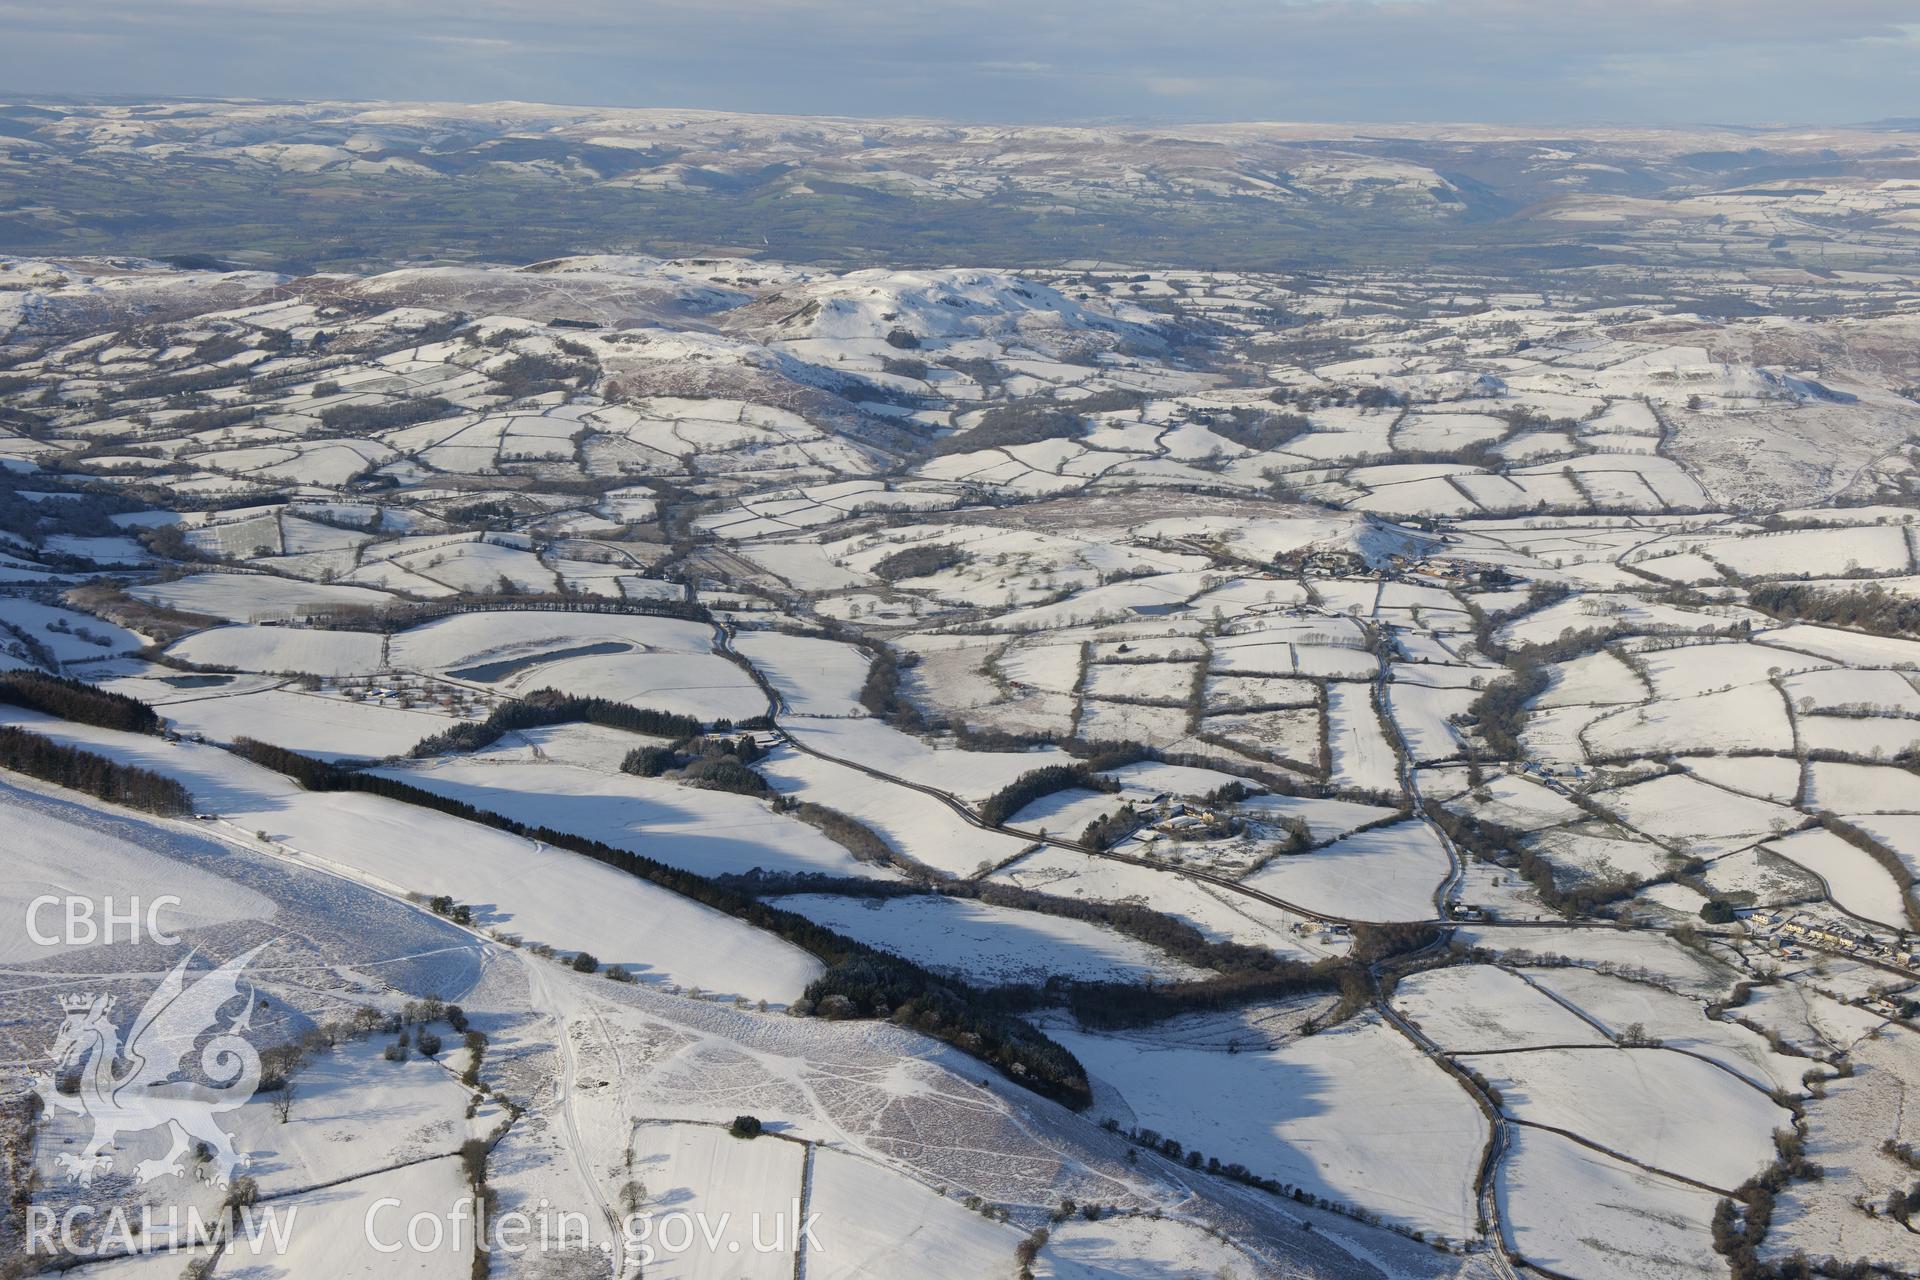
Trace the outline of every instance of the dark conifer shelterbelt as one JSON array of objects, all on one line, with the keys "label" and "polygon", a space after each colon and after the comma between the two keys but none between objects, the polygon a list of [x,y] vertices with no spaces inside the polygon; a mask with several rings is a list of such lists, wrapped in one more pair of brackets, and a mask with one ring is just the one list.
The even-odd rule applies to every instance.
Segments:
[{"label": "dark conifer shelterbelt", "polygon": [[117,762],[99,754],[64,744],[13,726],[0,726],[0,766],[53,784],[77,790],[106,801],[171,817],[193,811],[192,795],[178,781],[144,769]]},{"label": "dark conifer shelterbelt", "polygon": [[82,681],[28,671],[0,672],[0,702],[102,728],[144,734],[159,733],[161,720],[151,707],[135,699],[103,690]]}]

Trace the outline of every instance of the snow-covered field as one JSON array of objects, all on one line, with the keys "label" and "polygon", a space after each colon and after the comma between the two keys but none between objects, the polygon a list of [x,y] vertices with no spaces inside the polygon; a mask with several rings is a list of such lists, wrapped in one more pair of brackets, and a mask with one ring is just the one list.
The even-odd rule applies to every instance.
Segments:
[{"label": "snow-covered field", "polygon": [[[845,813],[875,831],[893,850],[913,861],[956,875],[971,874],[983,865],[994,866],[1019,854],[1029,844],[1026,840],[974,826],[934,796],[894,783],[878,780],[860,770],[801,751],[780,748],[757,767],[777,792]],[[809,745],[815,740],[810,734],[798,738]]]},{"label": "snow-covered field", "polygon": [[1052,764],[1071,762],[1066,754],[1055,749],[1010,752],[940,749],[920,739],[873,719],[790,719],[783,720],[783,725],[803,747],[822,756],[871,769],[923,786],[950,793],[969,803],[978,803],[1027,772]]},{"label": "snow-covered field", "polygon": [[1719,1196],[1615,1159],[1556,1133],[1519,1127],[1513,1133],[1512,1148],[1500,1166],[1497,1187],[1509,1248],[1519,1257],[1557,1274],[1584,1280],[1630,1277],[1639,1280],[1720,1276],[1725,1264],[1713,1250],[1710,1224]]},{"label": "snow-covered field", "polygon": [[[152,819],[21,777],[0,780],[1,913],[50,897],[173,893],[160,920],[209,958],[268,942],[253,1027],[286,1038],[366,1005],[372,1034],[313,1048],[285,1124],[259,1098],[234,1114],[264,1192],[319,1225],[285,1258],[230,1250],[215,1275],[470,1274],[461,1248],[395,1264],[357,1240],[356,1214],[458,1196],[463,1141],[485,1137],[496,1208],[581,1210],[586,1236],[559,1257],[494,1263],[498,1277],[998,1275],[1482,1278],[1491,1236],[1547,1275],[1709,1277],[1713,1206],[1772,1161],[1793,1100],[1825,1180],[1786,1176],[1761,1253],[1914,1271],[1911,1235],[1883,1205],[1913,1179],[1883,1139],[1920,1143],[1907,1114],[1920,840],[1920,642],[1900,631],[1920,577],[1912,358],[1920,296],[1903,264],[1920,196],[1851,168],[1920,156],[1912,130],[1316,133],[1291,124],[1045,131],[565,108],[62,103],[21,136],[54,154],[294,181],[560,184],[714,200],[770,182],[796,217],[825,194],[1113,211],[1139,195],[1277,204],[1309,228],[1332,206],[1443,229],[1511,185],[1520,223],[1554,221],[1642,267],[1518,274],[1453,251],[1418,272],[1155,270],[1096,259],[1017,272],[591,255],[505,268],[437,256],[376,276],[193,271],[135,258],[0,259],[0,666],[79,677],[150,703],[179,742],[50,719],[33,705],[112,717],[81,692],[9,676],[0,721],[182,781],[197,817]],[[166,947],[40,946],[0,928],[0,1120],[64,1016],[46,995],[112,992],[127,1018]],[[820,1250],[698,1248],[610,1266],[620,1211],[790,1212],[823,1213]],[[709,730],[676,742],[588,723],[530,725],[457,753],[410,752],[550,688],[693,717]],[[426,995],[460,1001],[479,1039],[401,1056],[389,1019]],[[973,900],[963,879],[1110,906],[1124,928]],[[243,735],[344,764],[308,789],[220,748]],[[74,1201],[49,1157],[83,1139],[84,1118],[60,1105],[39,1122],[37,1205]],[[498,816],[482,823],[342,785],[361,768]],[[105,771],[8,736],[9,758],[88,787]],[[545,842],[558,832],[652,859],[660,884]],[[1739,187],[1701,157],[1764,153],[1779,186]],[[829,967],[846,1003],[795,1004]],[[1466,1072],[1503,1111],[1497,1142]]]},{"label": "snow-covered field", "polygon": [[192,791],[199,806],[220,816],[222,833],[392,892],[444,893],[473,906],[477,923],[566,951],[588,951],[607,964],[622,964],[642,979],[786,1003],[820,970],[817,961],[796,949],[650,884],[574,854],[399,802],[359,794],[306,792],[290,780],[220,750],[81,726],[0,707],[0,723],[26,724],[36,732],[177,778]]},{"label": "snow-covered field", "polygon": [[1056,1280],[1090,1280],[1117,1275],[1150,1274],[1250,1278],[1261,1273],[1261,1264],[1227,1239],[1211,1235],[1183,1222],[1135,1216],[1105,1218],[1097,1222],[1067,1221],[1054,1228],[1034,1274]]},{"label": "snow-covered field", "polygon": [[326,758],[378,758],[403,754],[425,737],[445,731],[453,722],[447,715],[281,689],[180,699],[167,703],[162,714],[180,732],[201,734],[210,741],[229,742],[241,736],[269,740],[276,745]]},{"label": "snow-covered field", "polygon": [[1920,1241],[1892,1215],[1860,1212],[1858,1202],[1884,1201],[1882,1188],[1910,1186],[1912,1169],[1882,1146],[1888,1139],[1911,1144],[1918,1135],[1908,1103],[1915,1081],[1915,1036],[1908,1027],[1887,1026],[1876,1039],[1862,1041],[1852,1053],[1853,1074],[1827,1083],[1826,1096],[1809,1106],[1807,1153],[1828,1172],[1820,1181],[1786,1187],[1777,1204],[1778,1237],[1769,1236],[1769,1252],[1781,1257],[1802,1249],[1810,1255],[1867,1259],[1892,1274],[1913,1272],[1920,1264]]},{"label": "snow-covered field", "polygon": [[1346,918],[1385,921],[1427,919],[1433,915],[1433,894],[1448,870],[1448,856],[1431,826],[1412,821],[1364,831],[1307,853],[1280,856],[1245,880],[1248,885],[1313,911]]},{"label": "snow-covered field", "polygon": [[677,619],[611,614],[503,611],[464,614],[432,622],[391,637],[387,663],[396,670],[430,671],[520,694],[550,687],[575,695],[604,697],[704,719],[743,719],[766,712],[766,699],[747,673],[714,651],[711,627]]},{"label": "snow-covered field", "polygon": [[834,641],[767,632],[743,632],[733,638],[733,647],[762,671],[794,715],[828,715],[863,714],[857,701],[868,670],[868,660],[857,649]]},{"label": "snow-covered field", "polygon": [[488,753],[477,756],[441,760],[386,771],[392,777],[535,827],[545,827],[593,839],[705,875],[743,875],[756,869],[853,876],[878,874],[852,858],[845,849],[809,825],[772,812],[762,801],[730,793],[677,786],[673,782],[598,771],[550,759],[523,764]]},{"label": "snow-covered field", "polygon": [[133,588],[129,594],[163,607],[245,623],[301,617],[342,608],[365,607],[380,608],[393,602],[394,597],[386,592],[357,586],[309,583],[271,576],[210,573]]},{"label": "snow-covered field", "polygon": [[1199,930],[1209,941],[1231,941],[1268,948],[1281,954],[1313,959],[1345,949],[1337,940],[1321,938],[1319,928],[1303,918],[1244,894],[1170,870],[1122,863],[1055,848],[1046,848],[1019,859],[992,877],[1029,889],[1063,897],[1080,897],[1103,902],[1145,904]]},{"label": "snow-covered field", "polygon": [[383,669],[384,639],[377,634],[249,625],[238,625],[199,632],[169,649],[170,656],[204,666],[237,668],[244,671],[332,676],[367,675]]},{"label": "snow-covered field", "polygon": [[1663,986],[1710,999],[1724,996],[1736,981],[1736,970],[1663,936],[1641,932],[1626,933],[1603,929],[1556,929],[1545,927],[1492,928],[1465,926],[1452,935],[1465,944],[1508,955],[1545,956],[1565,959],[1589,967],[1650,975]]},{"label": "snow-covered field", "polygon": [[1539,988],[1556,997],[1610,1037],[1626,1037],[1638,1033],[1671,1048],[1714,1062],[1733,1074],[1766,1088],[1798,1093],[1808,1066],[1807,1060],[1775,1050],[1761,1034],[1731,1019],[1709,1017],[1704,1001],[1665,990],[1659,986],[1575,967],[1529,969],[1526,976]]},{"label": "snow-covered field", "polygon": [[1446,1051],[1506,1050],[1570,1044],[1603,1045],[1608,1041],[1598,1030],[1511,971],[1487,965],[1469,965],[1434,970],[1414,976],[1397,985],[1394,1006],[1430,1040]]},{"label": "snow-covered field", "polygon": [[1152,1033],[1136,1036],[1061,1031],[1060,1038],[1140,1123],[1206,1153],[1406,1225],[1457,1240],[1471,1234],[1474,1217],[1472,1177],[1487,1135],[1484,1118],[1466,1094],[1406,1040],[1374,1018],[1362,1018],[1271,1052],[1208,1050],[1158,1043]]},{"label": "snow-covered field", "polygon": [[1761,1090],[1713,1065],[1668,1049],[1547,1048],[1467,1059],[1501,1092],[1503,1109],[1523,1123],[1566,1132],[1603,1151],[1621,1153],[1639,1164],[1728,1191],[1772,1162],[1772,1132],[1787,1123],[1790,1115]]},{"label": "snow-covered field", "polygon": [[[0,937],[0,960],[15,964],[106,942],[66,928],[64,900],[73,895],[96,903],[116,897],[122,914],[133,908],[126,898],[144,895],[152,908],[151,924],[168,933],[240,920],[271,920],[276,905],[243,884],[209,870],[171,859],[157,842],[135,841],[111,832],[81,827],[31,803],[34,793],[17,790],[9,781],[0,783],[0,841],[8,850],[8,873],[0,882],[0,913],[17,924]],[[50,904],[32,912],[33,904],[44,897]],[[136,912],[146,927],[146,907]]]},{"label": "snow-covered field", "polygon": [[1144,944],[1093,924],[937,895],[887,899],[806,895],[772,900],[773,904],[797,912],[845,934],[953,976],[984,985],[1043,985],[1052,974],[1093,982],[1183,981],[1203,977],[1203,973]]},{"label": "snow-covered field", "polygon": [[[630,1145],[632,1179],[642,1185],[662,1231],[667,1229],[666,1212],[705,1218],[713,1235],[694,1233],[682,1251],[672,1249],[680,1233],[663,1234],[655,1243],[652,1260],[644,1264],[648,1275],[697,1280],[781,1280],[794,1274],[797,1223],[777,1241],[773,1228],[779,1214],[790,1215],[801,1191],[807,1147],[771,1137],[748,1141],[734,1138],[718,1125],[644,1124],[635,1128]],[[822,1252],[832,1251],[823,1237]]]},{"label": "snow-covered field", "polygon": [[24,598],[0,597],[0,669],[13,665],[36,665],[22,661],[27,655],[8,644],[15,636],[23,636],[43,647],[58,664],[85,664],[130,653],[143,647],[147,640],[132,630],[86,614]]},{"label": "snow-covered field", "polygon": [[813,1152],[808,1210],[819,1215],[819,1250],[806,1258],[807,1274],[832,1280],[861,1280],[887,1274],[991,1275],[1008,1265],[1021,1235],[1016,1229],[990,1220],[910,1180],[884,1170],[870,1161],[822,1147]]},{"label": "snow-covered field", "polygon": [[1902,891],[1890,872],[1869,854],[1825,830],[1816,829],[1789,835],[1766,846],[1817,875],[1826,883],[1836,906],[1866,919],[1896,930],[1908,927]]}]

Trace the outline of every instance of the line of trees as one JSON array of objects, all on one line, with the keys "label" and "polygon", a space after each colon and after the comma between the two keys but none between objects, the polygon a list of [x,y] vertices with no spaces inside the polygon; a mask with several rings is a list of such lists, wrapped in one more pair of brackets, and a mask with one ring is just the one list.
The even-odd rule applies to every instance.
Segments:
[{"label": "line of trees", "polygon": [[[1074,983],[1066,992],[1068,1006],[1079,1021],[1094,1028],[1116,1029],[1144,1027],[1191,1014],[1236,1009],[1255,1003],[1282,1000],[1339,988],[1347,969],[1336,961],[1324,971],[1230,973],[1189,982],[1144,986],[1122,982]],[[1365,992],[1364,978],[1354,975],[1359,991]]]},{"label": "line of trees", "polygon": [[1424,806],[1425,815],[1446,833],[1455,845],[1481,859],[1514,869],[1519,876],[1531,884],[1544,904],[1568,917],[1589,914],[1605,906],[1634,895],[1645,882],[1627,878],[1599,881],[1563,889],[1555,879],[1552,865],[1523,843],[1525,832],[1469,814],[1457,812],[1431,800]]},{"label": "line of trees", "polygon": [[865,645],[872,656],[859,697],[861,705],[878,717],[899,728],[910,731],[919,726],[921,717],[901,690],[901,672],[906,663],[887,645],[874,641]]},{"label": "line of trees", "polygon": [[1089,764],[1078,763],[1071,765],[1058,764],[1045,766],[1023,774],[988,798],[981,806],[978,816],[989,826],[1000,826],[1027,805],[1046,796],[1072,788],[1080,788],[1113,794],[1120,790],[1119,782],[1099,775]]},{"label": "line of trees", "polygon": [[1255,408],[1239,407],[1197,416],[1197,420],[1215,434],[1243,447],[1260,452],[1279,449],[1312,429],[1307,416],[1292,412],[1274,412]]},{"label": "line of trees", "polygon": [[[1271,1194],[1407,1235],[1416,1240],[1425,1239],[1420,1232],[1400,1225],[1384,1223],[1378,1215],[1360,1208],[1254,1172],[1239,1162],[1222,1162],[1219,1158],[1185,1146],[1177,1139],[1150,1128],[1136,1126],[1123,1130],[1116,1119],[1110,1117],[1102,1121],[1101,1128],[1124,1138],[1133,1146],[1154,1151],[1168,1160],[1182,1162],[1188,1168],[1256,1188]],[[1069,1198],[1054,1215],[1055,1222],[1064,1220],[1074,1203]],[[1096,1206],[1088,1205],[1084,1215],[1097,1221]],[[1037,1234],[1046,1236],[1043,1227]]]},{"label": "line of trees", "polygon": [[964,564],[971,558],[968,552],[956,547],[937,544],[922,544],[905,548],[887,555],[871,568],[873,575],[888,583],[934,574]]},{"label": "line of trees", "polygon": [[1916,909],[1914,890],[1916,881],[1913,873],[1895,851],[1861,828],[1830,813],[1821,813],[1816,817],[1820,826],[1835,836],[1865,853],[1889,873],[1900,890],[1902,906],[1909,925],[1920,931],[1920,909]]},{"label": "line of trees", "polygon": [[461,411],[457,405],[438,397],[423,397],[372,404],[354,404],[333,406],[322,410],[320,416],[321,425],[329,432],[356,434],[402,427],[454,415]]},{"label": "line of trees", "polygon": [[1827,1261],[1811,1265],[1803,1255],[1774,1263],[1759,1256],[1771,1227],[1777,1194],[1792,1181],[1816,1181],[1825,1177],[1823,1168],[1806,1157],[1804,1109],[1795,1098],[1787,1100],[1794,1113],[1792,1128],[1775,1130],[1776,1159],[1764,1170],[1736,1189],[1732,1198],[1719,1201],[1710,1225],[1714,1250],[1726,1258],[1734,1280],[1777,1280],[1824,1275],[1847,1278],[1870,1275],[1873,1269],[1863,1264],[1846,1264]]},{"label": "line of trees", "polygon": [[251,761],[294,778],[309,790],[360,792],[419,806],[581,854],[778,936],[822,960],[827,971],[810,985],[794,1009],[830,1018],[886,1018],[913,1027],[993,1064],[1018,1083],[1078,1111],[1092,1099],[1084,1067],[1064,1048],[1009,1011],[996,997],[840,934],[798,914],[771,907],[735,887],[578,834],[523,824],[506,816],[384,776],[346,769],[267,743],[241,737],[229,749]]},{"label": "line of trees", "polygon": [[1186,921],[1140,904],[1057,896],[1001,882],[949,879],[921,883],[796,873],[785,875],[760,875],[739,882],[756,895],[771,896],[800,893],[884,899],[924,895],[964,898],[1003,908],[1037,913],[1107,927],[1161,950],[1191,965],[1221,972],[1306,972],[1309,967],[1283,958],[1267,948],[1229,942],[1215,942]]},{"label": "line of trees", "polygon": [[11,726],[0,726],[0,766],[53,784],[77,790],[106,801],[167,816],[192,812],[192,797],[185,787],[174,779]]},{"label": "line of trees", "polygon": [[1507,661],[1510,674],[1490,685],[1469,704],[1468,715],[1490,752],[1497,757],[1510,760],[1519,759],[1522,753],[1520,735],[1529,713],[1528,704],[1546,690],[1549,680],[1547,667],[1528,650],[1509,654]]},{"label": "line of trees", "polygon": [[1877,584],[1857,590],[1826,590],[1798,584],[1768,583],[1754,586],[1748,595],[1751,606],[1772,616],[1863,630],[1884,635],[1920,635],[1920,599],[1893,595]]},{"label": "line of trees", "polygon": [[161,720],[151,707],[133,698],[103,690],[82,681],[30,671],[20,670],[0,674],[0,702],[97,727],[133,733],[156,734],[161,730]]},{"label": "line of trees", "polygon": [[485,720],[459,725],[420,740],[408,753],[413,758],[480,750],[490,745],[509,732],[564,723],[584,723],[677,740],[693,738],[702,732],[702,723],[690,716],[634,706],[605,698],[571,695],[549,688],[538,690],[517,701],[503,702]]},{"label": "line of trees", "polygon": [[1117,982],[1075,983],[1065,987],[1066,1004],[1084,1025],[1114,1029],[1146,1026],[1184,1015],[1238,1008],[1253,1003],[1328,992],[1338,993],[1340,1003],[1315,1025],[1325,1027],[1339,1022],[1370,1003],[1373,991],[1367,976],[1368,966],[1432,945],[1440,935],[1433,925],[1355,925],[1354,946],[1347,957],[1322,961],[1310,966],[1276,957],[1271,967],[1235,968],[1198,981],[1143,986]]},{"label": "line of trees", "polygon": [[1355,926],[1354,947],[1347,957],[1305,964],[1257,946],[1212,941],[1188,922],[1138,904],[1061,897],[998,882],[960,880],[880,881],[802,873],[772,874],[757,872],[724,881],[742,892],[763,897],[818,894],[886,900],[923,895],[948,896],[1094,924],[1144,942],[1193,967],[1214,970],[1214,976],[1189,981],[1148,985],[1127,982],[1081,981],[1056,975],[1043,986],[1002,987],[994,994],[1003,1007],[1016,1012],[1064,1002],[1084,1025],[1113,1029],[1146,1026],[1186,1014],[1239,1007],[1253,1002],[1336,991],[1342,996],[1342,1006],[1328,1021],[1337,1021],[1369,1001],[1366,966],[1434,944],[1440,933],[1428,924]]},{"label": "line of trees", "polygon": [[793,801],[785,796],[775,800],[776,810],[809,824],[846,849],[857,861],[893,865],[910,875],[918,877],[931,876],[932,871],[895,850],[882,836],[864,823],[838,810],[809,801]]},{"label": "line of trees", "polygon": [[124,398],[130,400],[164,397],[169,398],[214,390],[247,381],[252,377],[251,368],[243,366],[221,366],[181,373],[156,376],[133,381],[124,387]]},{"label": "line of trees", "polygon": [[619,599],[579,596],[560,593],[517,593],[510,599],[470,592],[462,596],[433,601],[365,606],[345,605],[311,616],[309,624],[318,629],[392,634],[455,615],[500,612],[562,612],[671,617],[709,623],[712,617],[705,607],[682,599]]},{"label": "line of trees", "polygon": [[1524,602],[1515,608],[1488,613],[1470,599],[1466,603],[1475,627],[1475,646],[1480,652],[1497,661],[1506,659],[1507,649],[1498,639],[1498,630],[1520,618],[1547,608],[1570,594],[1571,588],[1559,583],[1533,583]]},{"label": "line of trees", "polygon": [[716,735],[691,737],[666,745],[645,745],[628,752],[619,766],[623,772],[640,777],[661,777],[669,774],[688,785],[706,789],[723,790],[756,797],[771,796],[771,787],[750,766],[765,754],[752,734],[742,734],[736,739]]}]

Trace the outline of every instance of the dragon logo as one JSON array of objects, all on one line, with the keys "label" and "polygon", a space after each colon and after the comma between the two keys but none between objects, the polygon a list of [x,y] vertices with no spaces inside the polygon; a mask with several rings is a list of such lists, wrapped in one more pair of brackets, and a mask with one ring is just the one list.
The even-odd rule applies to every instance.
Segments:
[{"label": "dragon logo", "polygon": [[[60,1001],[67,1015],[50,1052],[58,1078],[68,1081],[70,1092],[57,1087],[54,1076],[41,1075],[37,1088],[48,1106],[93,1120],[93,1135],[81,1154],[61,1153],[57,1162],[72,1182],[85,1184],[114,1166],[109,1150],[117,1137],[165,1127],[171,1131],[171,1148],[162,1159],[138,1161],[135,1171],[140,1184],[186,1172],[181,1161],[197,1142],[212,1153],[207,1178],[223,1188],[247,1157],[235,1151],[231,1136],[217,1124],[217,1115],[243,1106],[259,1086],[262,1062],[242,1033],[249,1029],[255,999],[249,987],[245,1008],[220,1028],[221,1010],[241,996],[240,974],[266,943],[217,968],[189,986],[185,977],[191,954],[175,966],[144,1005],[124,1045],[108,1015],[114,1003],[111,996],[65,996]],[[210,1084],[185,1075],[182,1063],[208,1032],[214,1032],[199,1051],[200,1072]]]}]

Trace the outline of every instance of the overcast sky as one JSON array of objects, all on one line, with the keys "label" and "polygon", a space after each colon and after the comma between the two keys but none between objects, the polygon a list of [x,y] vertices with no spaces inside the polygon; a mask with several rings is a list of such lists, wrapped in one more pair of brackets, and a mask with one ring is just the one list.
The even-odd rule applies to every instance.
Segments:
[{"label": "overcast sky", "polygon": [[849,115],[930,115],[967,120],[1236,119],[1682,123],[1845,122],[1920,115],[1920,0],[558,0],[0,0],[0,93],[519,100]]}]

